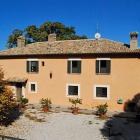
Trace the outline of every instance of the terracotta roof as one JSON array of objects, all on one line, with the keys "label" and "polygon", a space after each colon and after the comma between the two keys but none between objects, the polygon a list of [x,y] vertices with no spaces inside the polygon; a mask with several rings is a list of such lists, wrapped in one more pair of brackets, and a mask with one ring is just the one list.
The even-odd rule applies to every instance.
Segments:
[{"label": "terracotta roof", "polygon": [[98,40],[94,39],[90,39],[74,40],[59,41],[51,42],[40,42],[29,44],[24,47],[21,48],[21,47],[14,48],[3,51],[0,52],[0,56],[11,56],[30,55],[45,55],[60,54],[58,55],[65,54],[91,54],[110,53],[132,53],[135,51],[128,48],[129,45],[119,42],[117,42],[102,38]]},{"label": "terracotta roof", "polygon": [[5,82],[12,83],[25,83],[27,80],[27,78],[23,78],[15,77],[10,77],[4,81],[7,81]]}]

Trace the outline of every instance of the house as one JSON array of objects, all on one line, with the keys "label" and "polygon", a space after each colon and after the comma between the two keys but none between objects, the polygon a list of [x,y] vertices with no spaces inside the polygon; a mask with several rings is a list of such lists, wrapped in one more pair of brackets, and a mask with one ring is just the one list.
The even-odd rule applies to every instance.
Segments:
[{"label": "house", "polygon": [[[130,35],[130,45],[119,42],[106,39],[100,38],[100,34],[96,34],[95,39],[71,40],[60,41],[56,41],[56,34],[50,34],[47,42],[39,42],[25,45],[25,37],[18,37],[18,47],[6,50],[0,52],[0,64],[4,71],[5,75],[5,79],[10,85],[18,99],[21,95],[29,99],[29,103],[38,103],[41,98],[51,98],[52,102],[57,105],[69,105],[69,98],[80,98],[84,101],[82,107],[86,108],[90,108],[99,104],[105,103],[107,102],[110,110],[122,110],[125,102],[129,99],[133,98],[136,94],[140,92],[140,51],[138,48],[138,33],[133,31]],[[122,100],[124,102],[122,104],[118,104],[118,100]]]}]

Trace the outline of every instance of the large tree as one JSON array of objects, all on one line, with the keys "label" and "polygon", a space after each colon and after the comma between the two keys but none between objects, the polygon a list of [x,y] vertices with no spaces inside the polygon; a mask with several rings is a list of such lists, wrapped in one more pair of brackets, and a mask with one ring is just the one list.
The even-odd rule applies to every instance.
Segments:
[{"label": "large tree", "polygon": [[84,35],[83,36],[77,35],[74,27],[64,25],[63,23],[57,22],[47,22],[43,23],[40,27],[38,27],[35,25],[31,25],[25,28],[23,31],[18,29],[14,30],[10,36],[8,38],[7,44],[7,48],[12,48],[17,46],[17,38],[22,35],[24,35],[26,39],[26,42],[27,44],[35,42],[43,41],[47,41],[48,39],[48,35],[51,33],[56,33],[57,37],[57,40],[69,40],[73,39],[72,40],[80,39],[84,39],[88,38]]},{"label": "large tree", "polygon": [[4,80],[4,73],[1,67],[0,68],[0,126],[3,125],[7,125],[14,121],[17,117],[19,117],[20,112],[19,111],[18,105],[16,99],[14,98],[12,90],[9,88],[8,87],[5,81]]}]

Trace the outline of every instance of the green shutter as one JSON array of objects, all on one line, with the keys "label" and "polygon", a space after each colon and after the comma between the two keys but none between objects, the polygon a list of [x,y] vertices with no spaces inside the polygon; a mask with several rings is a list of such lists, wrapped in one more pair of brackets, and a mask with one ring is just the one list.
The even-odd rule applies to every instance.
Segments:
[{"label": "green shutter", "polygon": [[81,73],[81,61],[76,62],[78,63],[78,73]]},{"label": "green shutter", "polygon": [[26,66],[27,73],[28,72],[30,72],[29,67],[29,61],[27,61]]},{"label": "green shutter", "polygon": [[39,72],[39,62],[37,60],[36,64],[37,70],[36,72]]},{"label": "green shutter", "polygon": [[71,61],[67,61],[67,73],[71,73],[70,69],[71,67]]},{"label": "green shutter", "polygon": [[96,60],[96,73],[99,73],[99,60]]},{"label": "green shutter", "polygon": [[107,65],[107,73],[110,73],[111,69],[111,61],[109,60],[106,61]]}]

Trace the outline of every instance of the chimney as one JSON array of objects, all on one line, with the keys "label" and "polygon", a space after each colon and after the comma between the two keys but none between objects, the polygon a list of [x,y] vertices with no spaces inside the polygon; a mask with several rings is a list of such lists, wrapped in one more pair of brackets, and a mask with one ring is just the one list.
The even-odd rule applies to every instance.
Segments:
[{"label": "chimney", "polygon": [[48,40],[49,42],[53,42],[56,41],[56,34],[54,33],[48,35]]},{"label": "chimney", "polygon": [[130,49],[137,49],[138,47],[138,32],[131,32],[130,35]]},{"label": "chimney", "polygon": [[25,37],[23,36],[19,36],[17,39],[17,47],[25,47]]}]

